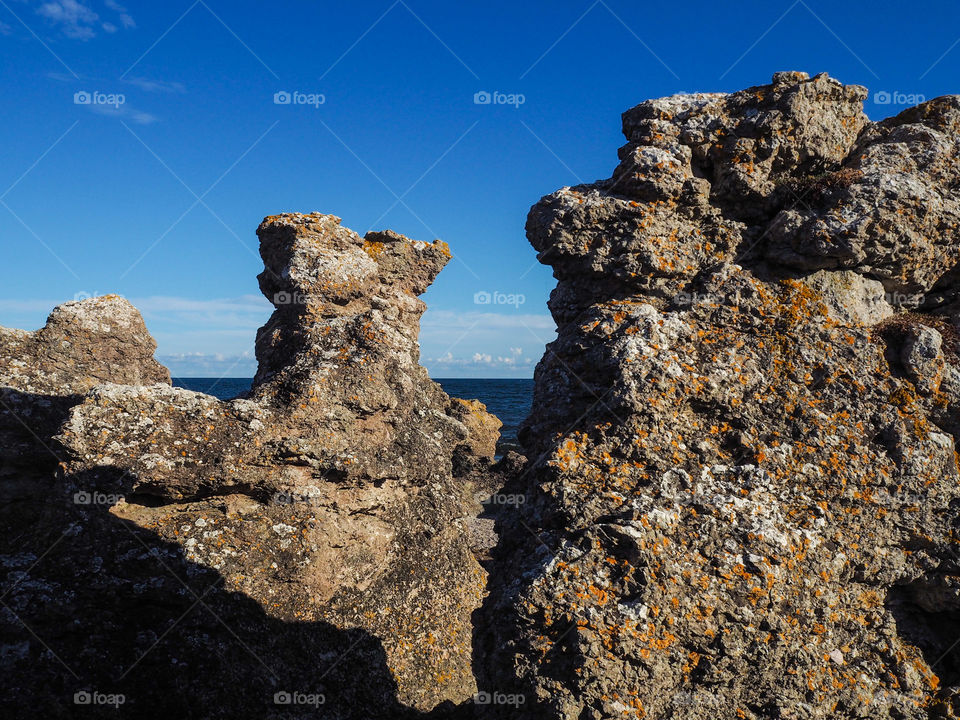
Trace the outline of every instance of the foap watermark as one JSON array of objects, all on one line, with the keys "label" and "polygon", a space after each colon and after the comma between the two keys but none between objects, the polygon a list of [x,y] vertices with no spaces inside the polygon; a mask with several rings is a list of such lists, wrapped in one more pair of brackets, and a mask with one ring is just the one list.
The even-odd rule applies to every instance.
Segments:
[{"label": "foap watermark", "polygon": [[274,294],[273,299],[273,303],[275,306],[284,305],[307,305],[310,299],[309,295],[298,292],[281,291]]},{"label": "foap watermark", "polygon": [[87,291],[82,290],[74,294],[73,299],[75,301],[82,301],[101,298],[114,299],[123,298],[125,297],[114,292]]},{"label": "foap watermark", "polygon": [[473,697],[473,702],[477,705],[503,705],[517,707],[524,704],[526,700],[525,694],[511,694],[496,692],[491,693],[482,691],[477,693]]},{"label": "foap watermark", "polygon": [[511,105],[518,108],[526,102],[525,94],[517,93],[504,93],[497,91],[479,91],[474,94],[473,99],[474,104],[479,105]]},{"label": "foap watermark", "polygon": [[927,502],[929,498],[923,495],[915,493],[892,493],[886,490],[881,489],[869,496],[867,500],[885,508],[898,509],[915,507],[920,508]]},{"label": "foap watermark", "polygon": [[296,505],[300,504],[309,505],[321,505],[321,498],[317,496],[313,496],[301,493],[283,492],[275,492],[272,498],[273,502],[278,505]]},{"label": "foap watermark", "polygon": [[75,705],[85,705],[108,706],[118,708],[126,702],[125,694],[116,693],[103,693],[95,691],[85,691],[77,691],[72,698]]},{"label": "foap watermark", "polygon": [[105,493],[97,491],[78,491],[73,494],[73,503],[77,505],[115,505],[125,501],[125,496],[121,494],[109,493]]},{"label": "foap watermark", "polygon": [[509,505],[518,506],[523,505],[526,501],[525,495],[519,494],[511,494],[499,493],[489,494],[481,491],[475,494],[476,500],[482,504],[501,505]]},{"label": "foap watermark", "polygon": [[691,307],[695,305],[705,304],[718,305],[722,302],[719,296],[710,293],[680,292],[673,296],[673,301],[675,305],[682,307]]},{"label": "foap watermark", "polygon": [[273,103],[277,105],[304,105],[313,107],[316,109],[327,102],[324,94],[320,93],[307,93],[295,90],[293,91],[279,91],[273,94]]},{"label": "foap watermark", "polygon": [[898,91],[890,91],[882,90],[874,93],[873,98],[874,103],[878,105],[915,105],[925,102],[926,98],[925,95],[918,93],[905,93]]},{"label": "foap watermark", "polygon": [[325,695],[321,693],[307,693],[296,691],[281,691],[275,693],[273,697],[274,704],[279,705],[288,705],[309,706],[318,707],[326,702]]},{"label": "foap watermark", "polygon": [[475,305],[512,305],[517,308],[526,302],[525,295],[518,293],[505,293],[498,291],[491,292],[483,290],[475,293],[473,297]]},{"label": "foap watermark", "polygon": [[920,293],[904,293],[895,291],[885,293],[884,297],[887,303],[895,307],[899,307],[914,308],[919,306],[925,302],[926,296]]},{"label": "foap watermark", "polygon": [[80,105],[111,106],[111,107],[118,108],[126,102],[125,96],[120,93],[106,93],[99,91],[76,91],[73,96],[73,104]]}]

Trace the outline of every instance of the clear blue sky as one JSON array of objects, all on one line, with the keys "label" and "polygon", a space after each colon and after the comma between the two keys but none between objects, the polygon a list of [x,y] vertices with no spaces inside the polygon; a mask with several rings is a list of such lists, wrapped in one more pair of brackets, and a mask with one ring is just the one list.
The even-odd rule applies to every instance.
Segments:
[{"label": "clear blue sky", "polygon": [[[554,282],[525,240],[523,226],[529,205],[561,186],[610,177],[621,143],[619,113],[645,99],[686,91],[730,91],[768,81],[775,70],[821,71],[880,92],[934,96],[960,91],[960,7],[953,3],[783,1],[648,3],[602,0],[458,3],[417,0],[354,2],[263,2],[212,0],[136,3],[129,0],[0,0],[4,157],[0,174],[0,325],[35,329],[54,304],[85,294],[120,293],[139,306],[159,344],[158,357],[180,376],[252,376],[254,333],[271,312],[255,286],[261,266],[254,232],[263,216],[284,210],[336,213],[352,229],[391,228],[419,240],[447,240],[456,256],[427,293],[422,336],[422,360],[434,377],[527,377],[554,332],[545,304]],[[482,91],[524,95],[523,105],[474,103],[474,94]],[[275,104],[277,92],[323,94],[324,104]],[[876,120],[903,108],[875,103],[873,94],[866,110]],[[75,93],[103,93],[88,104],[75,104]],[[474,295],[485,292],[502,301],[477,305]]]}]

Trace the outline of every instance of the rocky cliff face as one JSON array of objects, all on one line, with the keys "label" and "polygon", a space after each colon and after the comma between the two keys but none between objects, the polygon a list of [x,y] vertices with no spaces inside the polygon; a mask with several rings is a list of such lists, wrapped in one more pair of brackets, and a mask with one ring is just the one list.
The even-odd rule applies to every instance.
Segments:
[{"label": "rocky cliff face", "polygon": [[477,643],[490,716],[537,718],[954,718],[960,709],[960,565],[957,539],[960,493],[956,444],[960,398],[957,323],[960,97],[939,98],[875,124],[861,111],[866,89],[799,73],[778,73],[770,84],[731,94],[685,95],[645,102],[623,114],[624,145],[613,178],[545,196],[529,213],[528,237],[559,282],[549,302],[560,332],[537,368],[535,406],[521,437],[532,462],[507,490],[527,498],[499,515],[501,534]]},{"label": "rocky cliff face", "polygon": [[[485,576],[471,551],[465,519],[474,511],[473,485],[452,471],[455,455],[472,466],[489,464],[497,424],[478,404],[465,415],[419,365],[418,338],[422,293],[451,256],[445,244],[415,242],[389,231],[359,236],[330,215],[285,214],[267,218],[258,230],[265,267],[259,286],[277,308],[257,337],[258,372],[249,396],[227,402],[164,384],[170,377],[150,359],[154,346],[131,307],[125,333],[111,337],[102,299],[59,307],[50,318],[74,314],[63,332],[40,331],[36,338],[6,330],[2,380],[23,403],[17,415],[30,426],[31,393],[70,394],[59,430],[32,428],[60,463],[58,479],[44,476],[45,497],[20,490],[17,507],[4,502],[6,584],[3,605],[5,702],[18,709],[46,707],[53,716],[70,716],[74,692],[123,696],[126,712],[189,717],[283,717],[305,715],[338,718],[419,716],[439,705],[465,702],[476,690],[471,668],[471,613],[478,607]],[[93,352],[88,366],[60,360],[61,338],[78,336],[81,329],[100,333],[110,352]]]}]

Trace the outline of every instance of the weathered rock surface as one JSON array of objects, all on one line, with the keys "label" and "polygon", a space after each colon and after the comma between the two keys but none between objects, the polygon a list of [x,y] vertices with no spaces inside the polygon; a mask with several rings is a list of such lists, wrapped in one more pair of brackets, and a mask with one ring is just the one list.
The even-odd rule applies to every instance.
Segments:
[{"label": "weathered rock surface", "polygon": [[134,384],[170,383],[170,373],[152,357],[157,345],[147,331],[139,312],[127,301],[116,295],[64,303],[53,310],[43,328],[34,332],[0,327],[0,479],[15,484],[22,480],[24,469],[28,472],[39,466],[49,469],[56,466],[56,460],[49,451],[49,439],[64,420],[70,406],[78,402],[81,395],[100,383],[110,381]]},{"label": "weathered rock surface", "polygon": [[170,373],[152,357],[157,345],[149,334],[139,313],[128,301],[118,296],[106,296],[65,303],[56,307],[50,315],[44,327],[34,333],[15,329],[0,328],[0,385],[17,388],[23,392],[58,395],[81,394],[104,382],[114,382],[133,385],[170,384]]},{"label": "weathered rock surface", "polygon": [[645,102],[624,114],[620,163],[611,180],[560,190],[542,199],[529,213],[527,236],[559,282],[548,303],[560,330],[537,369],[534,408],[520,437],[531,463],[504,491],[526,499],[497,515],[500,534],[476,645],[489,716],[530,718],[956,718],[960,712],[960,601],[958,432],[960,369],[933,329],[947,327],[960,290],[957,186],[960,97],[939,98],[875,124],[861,111],[866,89],[799,73],[778,73],[771,84],[731,94],[685,95]]},{"label": "weathered rock surface", "polygon": [[[465,416],[419,364],[418,329],[424,305],[418,298],[450,257],[446,244],[415,242],[389,231],[358,236],[330,215],[285,214],[267,218],[258,230],[265,267],[259,286],[277,309],[257,337],[258,372],[249,396],[223,403],[212,396],[154,383],[169,376],[132,373],[109,362],[83,371],[97,383],[69,378],[69,366],[45,388],[79,392],[50,447],[61,463],[60,479],[46,482],[48,498],[25,497],[18,508],[4,506],[6,580],[3,622],[5,702],[16,708],[45,707],[51,716],[72,716],[74,692],[121,693],[126,712],[143,716],[392,718],[438,712],[469,699],[476,690],[471,668],[472,612],[479,606],[485,575],[471,551],[467,517],[476,511],[472,482],[453,475],[453,454],[490,464],[498,423],[476,403]],[[15,393],[31,387],[3,368],[2,377]],[[144,330],[139,349],[154,351]]]}]

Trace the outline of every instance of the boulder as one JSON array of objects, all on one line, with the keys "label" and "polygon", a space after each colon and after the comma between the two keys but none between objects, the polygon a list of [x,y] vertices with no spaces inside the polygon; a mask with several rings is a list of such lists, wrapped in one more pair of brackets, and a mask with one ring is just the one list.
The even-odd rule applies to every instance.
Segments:
[{"label": "boulder", "polygon": [[[956,547],[960,485],[956,453],[959,369],[936,341],[932,311],[950,305],[956,293],[960,97],[939,98],[875,124],[862,113],[866,89],[800,73],[777,73],[772,83],[729,94],[685,95],[644,102],[622,116],[626,145],[611,179],[548,194],[529,211],[527,237],[558,280],[549,302],[559,333],[536,369],[534,407],[519,436],[531,463],[501,491],[526,500],[498,517],[487,596],[475,632],[485,717],[596,720],[603,718],[955,718],[960,710],[960,567]],[[912,309],[927,323],[904,339],[878,327]]]},{"label": "boulder", "polygon": [[34,332],[0,327],[0,480],[7,482],[10,491],[38,466],[51,470],[58,461],[50,451],[50,439],[65,419],[70,407],[79,402],[83,394],[102,382],[170,385],[170,373],[153,358],[156,344],[147,331],[140,313],[126,300],[115,295],[64,303],[53,309],[44,327]]}]

